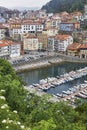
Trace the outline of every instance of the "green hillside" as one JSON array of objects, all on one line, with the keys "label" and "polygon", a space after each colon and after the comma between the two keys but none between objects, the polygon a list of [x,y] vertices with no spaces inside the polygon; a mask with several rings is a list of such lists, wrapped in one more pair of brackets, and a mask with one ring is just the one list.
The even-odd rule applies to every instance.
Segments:
[{"label": "green hillside", "polygon": [[51,12],[55,13],[65,11],[69,12],[78,11],[83,11],[84,9],[84,5],[87,4],[87,0],[51,0],[51,1],[47,3],[47,4],[42,7],[42,9],[46,9],[48,11],[46,12]]}]

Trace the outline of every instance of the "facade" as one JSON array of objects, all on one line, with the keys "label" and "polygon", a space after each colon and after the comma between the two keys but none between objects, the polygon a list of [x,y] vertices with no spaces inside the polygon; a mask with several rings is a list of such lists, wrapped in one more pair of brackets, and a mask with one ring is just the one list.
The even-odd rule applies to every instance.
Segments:
[{"label": "facade", "polygon": [[77,12],[72,12],[70,15],[72,16],[73,20],[75,20],[79,22],[79,21],[83,19],[83,16],[81,12],[75,11]]},{"label": "facade", "polygon": [[24,36],[23,43],[23,48],[25,52],[33,51],[37,51],[38,50],[38,46],[39,42],[38,44],[38,38],[36,36],[32,35],[26,35],[28,36]]},{"label": "facade", "polygon": [[46,22],[46,28],[55,28],[59,29],[60,23],[61,23],[61,19],[59,18],[55,18],[57,19],[48,19]]},{"label": "facade", "polygon": [[22,34],[31,33],[33,33],[42,32],[42,31],[44,27],[44,25],[42,23],[38,22],[25,22],[27,23],[22,23],[21,28],[21,30]]},{"label": "facade", "polygon": [[80,52],[79,57],[82,58],[87,59],[87,44],[81,44],[80,48]]},{"label": "facade", "polygon": [[63,31],[72,32],[72,31],[80,29],[80,23],[78,22],[73,22],[75,23],[71,22],[61,22],[60,25],[60,31]]},{"label": "facade", "polygon": [[12,58],[20,56],[21,48],[21,44],[19,43],[8,40],[0,40],[0,57],[8,58]]},{"label": "facade", "polygon": [[48,35],[48,37],[51,36],[56,36],[58,33],[58,29],[56,28],[47,28],[42,30],[44,31],[41,33],[46,34]]},{"label": "facade", "polygon": [[49,51],[53,51],[64,52],[62,53],[66,52],[67,46],[73,43],[73,37],[70,35],[63,35],[57,34],[59,35],[49,37],[48,40],[48,49]]},{"label": "facade", "polygon": [[79,55],[80,49],[79,49],[81,45],[82,44],[76,43],[74,43],[70,45],[67,47],[67,54],[73,56],[78,56],[79,58]]},{"label": "facade", "polygon": [[5,33],[7,32],[7,28],[1,24],[0,25],[0,40],[4,38],[5,38],[6,34]]},{"label": "facade", "polygon": [[47,34],[37,33],[37,37],[38,39],[39,45],[38,49],[41,50],[47,50],[48,41],[48,37]]},{"label": "facade", "polygon": [[70,35],[62,35],[58,34],[55,38],[54,47],[55,50],[61,52],[66,52],[67,46],[73,43],[73,37]]},{"label": "facade", "polygon": [[21,45],[18,43],[12,43],[10,46],[10,57],[12,58],[21,56],[20,55],[21,49]]},{"label": "facade", "polygon": [[9,46],[8,44],[5,44],[1,42],[0,45],[0,57],[6,59],[8,59],[10,57],[10,53]]},{"label": "facade", "polygon": [[55,37],[53,36],[49,37],[48,38],[48,51],[55,51],[54,46]]},{"label": "facade", "polygon": [[67,47],[67,54],[72,56],[76,56],[84,59],[87,59],[87,44],[74,43],[72,44]]},{"label": "facade", "polygon": [[40,22],[32,22],[32,20],[30,21],[24,21],[21,23],[12,23],[10,26],[10,35],[11,37],[17,39],[18,40],[22,39],[20,40],[23,41],[23,35],[25,34],[29,34],[30,33],[35,34],[39,32],[43,32],[42,31],[44,27],[44,25]]}]

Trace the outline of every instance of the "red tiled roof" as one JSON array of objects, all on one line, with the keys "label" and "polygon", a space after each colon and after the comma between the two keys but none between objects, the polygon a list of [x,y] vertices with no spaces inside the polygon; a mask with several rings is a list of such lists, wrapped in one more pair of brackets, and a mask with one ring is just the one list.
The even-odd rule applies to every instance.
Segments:
[{"label": "red tiled roof", "polygon": [[1,42],[0,47],[9,46],[8,44],[2,43]]},{"label": "red tiled roof", "polygon": [[24,34],[25,38],[29,39],[38,38],[36,36],[32,35],[25,35]]},{"label": "red tiled roof", "polygon": [[68,39],[70,35],[65,35],[60,34],[56,35],[55,39],[60,40],[67,40]]},{"label": "red tiled roof", "polygon": [[81,44],[80,49],[87,49],[87,44]]},{"label": "red tiled roof", "polygon": [[74,43],[70,45],[66,48],[69,50],[76,50],[80,49],[81,44],[77,43]]},{"label": "red tiled roof", "polygon": [[14,42],[10,40],[0,40],[0,47],[8,46],[16,44],[21,44],[18,42]]}]

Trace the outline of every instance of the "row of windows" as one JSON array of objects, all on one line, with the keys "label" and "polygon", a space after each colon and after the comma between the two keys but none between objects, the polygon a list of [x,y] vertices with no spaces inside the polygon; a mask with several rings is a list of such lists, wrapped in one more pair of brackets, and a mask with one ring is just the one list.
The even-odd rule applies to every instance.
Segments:
[{"label": "row of windows", "polygon": [[24,28],[24,30],[34,30],[32,29],[37,30],[42,30],[42,28],[35,28],[31,27],[33,28]]},{"label": "row of windows", "polygon": [[22,27],[42,27],[42,25],[32,25],[34,26],[30,25],[25,25]]}]

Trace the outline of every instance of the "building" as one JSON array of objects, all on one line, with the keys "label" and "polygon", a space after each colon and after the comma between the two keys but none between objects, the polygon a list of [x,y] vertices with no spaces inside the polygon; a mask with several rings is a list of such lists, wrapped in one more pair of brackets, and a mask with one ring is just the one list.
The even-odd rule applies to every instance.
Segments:
[{"label": "building", "polygon": [[7,27],[6,27],[2,24],[0,24],[0,40],[5,38],[6,37],[6,33],[8,29]]},{"label": "building", "polygon": [[32,35],[25,35],[23,39],[23,48],[25,53],[26,51],[26,53],[30,51],[37,51],[38,50],[38,46],[39,42],[38,44],[38,38],[36,36]]},{"label": "building", "polygon": [[58,34],[55,38],[54,47],[55,51],[64,52],[66,52],[66,50],[68,46],[69,45],[73,43],[73,37],[70,35],[64,35]]},{"label": "building", "polygon": [[60,31],[72,32],[72,31],[80,29],[80,23],[78,22],[61,22],[60,25]]},{"label": "building", "polygon": [[67,54],[72,56],[76,56],[82,58],[83,59],[87,59],[87,44],[74,43],[70,45],[67,47]]},{"label": "building", "polygon": [[49,37],[48,38],[48,46],[47,50],[50,51],[55,51],[54,44],[55,40],[55,36],[51,36]]},{"label": "building", "polygon": [[80,48],[80,52],[79,57],[82,58],[87,59],[87,44],[81,44]]},{"label": "building", "polygon": [[56,28],[51,28],[53,27],[49,28],[44,28],[42,32],[43,34],[47,34],[49,36],[47,37],[52,36],[56,36],[58,33],[58,29]]},{"label": "building", "polygon": [[6,59],[8,58],[12,58],[20,56],[21,48],[21,44],[19,43],[8,40],[0,40],[0,57],[6,58]]},{"label": "building", "polygon": [[2,42],[0,42],[0,58],[8,59],[10,56],[10,54],[9,45]]},{"label": "building", "polygon": [[81,12],[77,11],[73,12],[69,14],[72,16],[72,19],[78,21],[78,22],[83,19],[83,16]]},{"label": "building", "polygon": [[67,54],[73,56],[78,56],[79,57],[80,48],[81,44],[78,43],[74,43],[70,45],[67,47]]},{"label": "building", "polygon": [[41,22],[35,22],[37,21],[33,22],[32,20],[23,20],[21,23],[19,22],[16,23],[16,22],[10,24],[10,36],[15,39],[18,40],[24,41],[23,40],[23,35],[26,34],[37,34],[38,32],[42,32],[44,27],[43,23]]},{"label": "building", "polygon": [[57,18],[53,19],[55,18],[47,19],[45,25],[46,23],[45,27],[46,25],[46,28],[55,28],[59,29],[59,27],[61,22],[61,18],[59,17]]},{"label": "building", "polygon": [[48,38],[47,34],[37,33],[37,36],[39,44],[38,50],[47,50],[48,42]]},{"label": "building", "polygon": [[22,22],[21,29],[22,34],[31,33],[33,33],[42,32],[44,27],[43,23],[39,22],[24,22],[23,24]]}]

